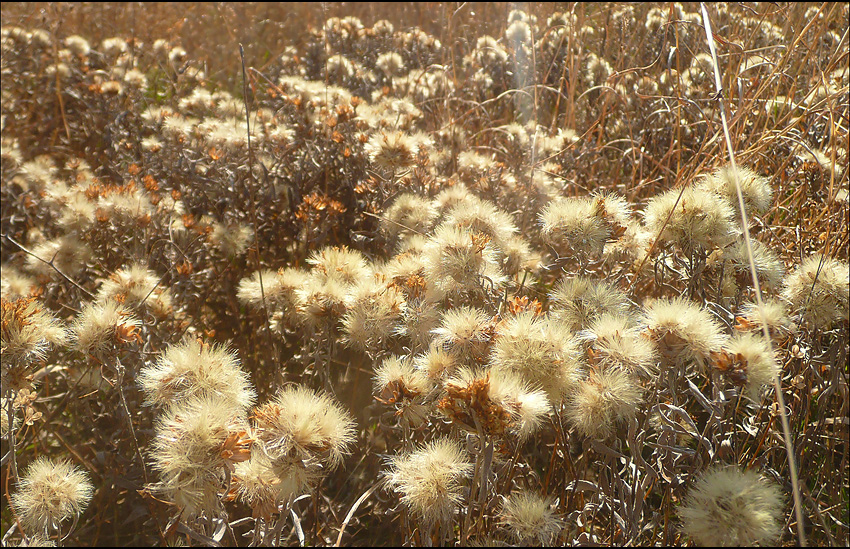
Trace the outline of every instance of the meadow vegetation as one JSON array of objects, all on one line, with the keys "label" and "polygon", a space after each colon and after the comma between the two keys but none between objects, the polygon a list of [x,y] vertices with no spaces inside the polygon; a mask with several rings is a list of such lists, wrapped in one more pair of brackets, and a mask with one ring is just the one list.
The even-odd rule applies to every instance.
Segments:
[{"label": "meadow vegetation", "polygon": [[4,545],[584,545],[847,545],[850,456],[848,364],[848,128],[850,124],[848,4],[821,3],[693,3],[129,4],[4,3],[2,10],[2,167],[0,171],[2,276],[2,540]]}]

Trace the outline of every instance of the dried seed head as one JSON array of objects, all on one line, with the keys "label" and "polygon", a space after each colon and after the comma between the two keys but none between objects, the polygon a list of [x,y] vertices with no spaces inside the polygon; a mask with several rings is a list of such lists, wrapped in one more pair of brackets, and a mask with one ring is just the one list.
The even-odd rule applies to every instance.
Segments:
[{"label": "dried seed head", "polygon": [[537,430],[552,409],[544,391],[537,389],[530,389],[525,382],[513,374],[505,372],[485,372],[478,369],[462,368],[443,383],[445,395],[436,407],[451,420],[465,430],[478,433],[478,425],[486,435],[491,437],[516,436],[522,441]]},{"label": "dried seed head", "polygon": [[507,372],[517,375],[531,386],[541,387],[546,393],[549,400],[554,403],[560,402],[564,396],[580,378],[581,373],[577,346],[569,331],[561,325],[545,317],[539,317],[532,312],[526,311],[510,318],[497,327],[490,359],[492,372]]},{"label": "dried seed head", "polygon": [[445,224],[440,224],[423,250],[423,255],[427,277],[432,280],[439,289],[452,294],[465,293],[480,294],[484,289],[484,282],[490,288],[498,290],[504,282],[505,278],[499,266],[498,255],[486,234],[467,229]]},{"label": "dried seed head", "polygon": [[60,322],[33,297],[23,297],[13,300],[8,300],[4,297],[0,301],[2,312],[2,327],[0,331],[2,346],[2,363],[5,387],[7,366],[24,366],[36,360],[43,360],[51,345],[64,343],[67,339],[67,334]]},{"label": "dried seed head", "polygon": [[279,503],[286,503],[278,499],[279,493],[278,488],[280,481],[275,474],[270,461],[262,452],[252,452],[250,459],[236,464],[234,473],[232,478],[236,488],[236,497],[243,503],[252,508],[254,518],[263,518],[268,520],[273,512],[277,512]]},{"label": "dried seed head", "polygon": [[25,532],[48,537],[48,532],[58,530],[62,522],[73,517],[78,518],[86,508],[93,494],[93,487],[87,474],[67,461],[56,462],[45,457],[41,457],[28,466],[18,483],[18,490],[12,495],[11,502]]},{"label": "dried seed head", "polygon": [[348,296],[347,287],[335,279],[324,279],[324,277],[311,275],[307,279],[305,284],[296,290],[298,302],[296,313],[298,321],[303,322],[306,327],[313,331],[319,331],[323,329],[331,329],[336,327],[338,321],[345,312]]},{"label": "dried seed head", "polygon": [[493,244],[495,248],[500,249],[505,241],[515,236],[519,232],[512,217],[508,213],[501,210],[489,201],[475,197],[457,203],[448,212],[442,224],[472,231],[487,236]]},{"label": "dried seed head", "polygon": [[130,310],[113,300],[87,304],[75,319],[71,327],[73,348],[80,352],[97,356],[110,351],[115,345],[139,340],[139,336],[137,330],[141,323]]},{"label": "dried seed head", "polygon": [[[750,240],[755,267],[760,285],[763,289],[770,291],[779,288],[786,275],[785,267],[781,259],[769,248],[757,240]],[[726,273],[731,279],[731,285],[734,291],[727,294],[735,296],[739,288],[744,288],[752,286],[752,278],[746,242],[741,240],[726,249],[723,257],[728,260]]]},{"label": "dried seed head", "polygon": [[436,217],[436,211],[430,200],[411,193],[405,193],[398,196],[386,211],[381,221],[381,229],[388,237],[391,242],[397,238],[402,238],[414,234],[425,234],[430,230]]},{"label": "dried seed head", "polygon": [[418,371],[422,372],[429,380],[435,381],[444,379],[452,374],[458,367],[458,360],[453,354],[443,349],[440,345],[433,344],[423,353],[414,357],[414,365]]},{"label": "dried seed head", "polygon": [[411,281],[415,286],[422,284],[426,286],[425,295],[421,297],[408,299],[407,306],[402,310],[401,323],[396,330],[398,335],[408,337],[413,353],[428,348],[432,340],[433,331],[439,327],[440,323],[441,309],[437,296],[433,295],[437,293],[433,288],[429,288],[424,278],[416,278]]},{"label": "dried seed head", "polygon": [[604,368],[622,369],[630,373],[648,377],[656,371],[656,361],[655,350],[651,342],[641,335],[639,327],[634,324],[632,320],[620,315],[605,313],[599,317],[591,324],[589,329],[579,334],[580,338],[586,340],[588,344],[587,350],[588,362],[592,365]]},{"label": "dried seed head", "polygon": [[32,279],[24,275],[9,264],[3,264],[2,270],[0,270],[0,294],[7,300],[12,301],[22,297],[27,297],[33,295],[38,289],[37,283]]},{"label": "dried seed head", "polygon": [[385,132],[381,131],[373,135],[364,147],[364,151],[368,154],[371,161],[378,167],[391,171],[395,171],[406,168],[412,165],[419,150],[420,143],[411,136],[401,131],[395,131]]},{"label": "dried seed head", "polygon": [[438,193],[433,202],[435,207],[440,213],[444,215],[455,206],[467,200],[473,200],[477,198],[463,183],[459,183],[452,186],[445,187]]},{"label": "dried seed head", "polygon": [[521,545],[528,545],[535,542],[543,546],[549,546],[564,526],[563,521],[557,517],[551,508],[552,498],[544,497],[532,492],[518,491],[505,498],[499,514],[499,521],[508,528],[515,539]]},{"label": "dried seed head", "polygon": [[242,254],[247,248],[253,236],[253,232],[250,226],[244,225],[237,223],[227,223],[214,222],[212,225],[212,231],[209,235],[209,242],[223,253],[227,257],[236,257]]},{"label": "dried seed head", "polygon": [[[53,267],[54,266],[66,275],[72,276],[78,273],[93,256],[91,249],[85,242],[73,235],[68,235],[61,237],[41,242],[32,248],[32,255],[28,255],[26,261],[26,268],[33,274],[46,277],[56,277],[60,276]],[[52,262],[52,266],[45,262]]]},{"label": "dried seed head", "polygon": [[454,355],[461,362],[479,362],[483,360],[488,352],[489,346],[493,333],[493,327],[490,316],[480,309],[466,306],[462,306],[457,308],[449,310],[444,313],[439,327],[433,330],[435,344]]},{"label": "dried seed head", "polygon": [[208,395],[175,402],[156,422],[156,436],[151,453],[153,468],[159,472],[160,482],[151,486],[153,490],[163,494],[180,508],[186,516],[193,517],[203,512],[214,513],[222,508],[221,499],[226,490],[227,470],[234,471],[235,464],[250,459],[252,441],[248,433],[248,426],[244,410],[234,406],[231,401]]},{"label": "dried seed head", "polygon": [[630,305],[624,293],[604,280],[597,280],[578,276],[570,278],[563,278],[558,282],[550,296],[550,313],[553,318],[562,322],[571,330],[576,331],[587,328],[604,313],[628,316],[630,309]]},{"label": "dried seed head", "polygon": [[847,263],[822,255],[815,255],[808,258],[793,272],[786,279],[783,297],[790,302],[792,311],[813,328],[827,330],[836,324],[848,322],[850,311],[850,270]]},{"label": "dried seed head", "polygon": [[683,366],[692,362],[704,369],[712,351],[719,351],[729,338],[722,330],[718,321],[706,310],[683,296],[672,299],[659,299],[650,303],[646,308],[642,322],[647,337],[654,342],[660,357],[677,366]]},{"label": "dried seed head", "polygon": [[377,400],[383,403],[396,406],[396,415],[403,422],[416,427],[422,424],[427,418],[430,408],[422,403],[434,385],[433,381],[428,379],[422,372],[414,368],[412,359],[392,356],[383,361],[375,371],[373,378],[374,393]]},{"label": "dried seed head", "polygon": [[379,55],[376,61],[376,68],[382,72],[388,77],[400,76],[404,73],[405,66],[403,58],[396,52],[386,52]]},{"label": "dried seed head", "polygon": [[762,390],[773,385],[774,376],[779,372],[779,367],[766,341],[761,334],[742,333],[734,336],[720,353],[712,354],[713,366],[729,379],[734,384],[746,388],[748,396],[759,403]]},{"label": "dried seed head", "polygon": [[732,219],[734,211],[728,201],[716,193],[695,187],[688,187],[683,192],[678,189],[672,189],[651,199],[644,210],[645,227],[651,234],[656,235],[663,241],[670,242],[684,253],[689,254],[698,249],[710,251],[719,248],[723,248],[734,241],[738,233]]},{"label": "dried seed head", "polygon": [[372,274],[365,257],[358,251],[343,247],[327,247],[318,251],[314,251],[306,261],[313,266],[312,273],[320,281],[332,280],[344,285],[349,286],[356,284],[367,278]]},{"label": "dried seed head", "polygon": [[570,253],[593,257],[597,257],[602,253],[605,243],[612,235],[611,230],[605,219],[598,208],[595,199],[588,197],[579,198],[559,198],[549,203],[540,215],[541,233],[546,241],[555,247],[559,255],[564,256]]},{"label": "dried seed head", "polygon": [[299,301],[297,290],[303,287],[307,282],[309,275],[306,271],[293,268],[285,268],[277,271],[267,270],[258,271],[249,277],[245,278],[240,281],[237,295],[238,299],[256,309],[268,308],[269,312],[280,312],[287,320],[291,321],[295,319],[296,311]]},{"label": "dried seed head", "polygon": [[102,303],[110,299],[133,308],[144,306],[162,319],[172,311],[172,298],[169,290],[160,283],[160,277],[141,264],[133,264],[126,268],[118,270],[102,283],[97,295],[97,301]]},{"label": "dried seed head", "polygon": [[256,427],[256,438],[262,443],[266,454],[274,461],[283,458],[287,459],[294,455],[303,460],[317,460],[333,468],[340,464],[354,438],[355,424],[348,413],[334,400],[326,394],[317,393],[303,386],[290,386],[281,390],[274,400],[256,408],[252,414]]},{"label": "dried seed head", "polygon": [[409,455],[391,458],[390,469],[387,473],[387,485],[401,495],[401,500],[422,523],[429,524],[439,523],[448,524],[456,507],[462,500],[462,481],[470,476],[473,466],[465,456],[461,446],[451,439],[442,438],[429,443]]},{"label": "dried seed head", "polygon": [[348,299],[345,313],[342,318],[343,343],[365,352],[375,352],[384,347],[398,330],[406,305],[404,296],[397,286],[383,282],[382,277],[370,277],[359,284],[353,289]]},{"label": "dried seed head", "polygon": [[740,316],[736,317],[736,323],[735,328],[740,331],[749,332],[756,331],[761,332],[763,326],[767,325],[769,334],[773,340],[781,340],[794,331],[794,326],[787,313],[786,305],[781,299],[763,299],[761,309],[757,304],[748,302],[743,305],[740,310]]},{"label": "dried seed head", "polygon": [[635,416],[635,411],[642,399],[642,391],[634,378],[628,373],[621,370],[600,370],[592,369],[585,380],[578,384],[567,400],[566,416],[583,436],[599,439],[607,438],[612,434],[617,424],[628,420]]},{"label": "dried seed head", "polygon": [[[762,214],[769,208],[772,202],[773,191],[768,178],[761,176],[749,168],[738,166],[737,175],[746,208],[749,213]],[[716,169],[710,176],[704,177],[698,185],[702,188],[714,192],[725,198],[738,212],[738,201],[735,180],[735,173],[730,165]],[[735,219],[740,219],[740,212]]]},{"label": "dried seed head", "polygon": [[751,471],[743,471],[730,467],[710,470],[694,484],[679,511],[684,533],[700,546],[746,546],[771,544],[776,542],[781,534],[784,503],[780,489],[776,484],[760,477],[758,473]]},{"label": "dried seed head", "polygon": [[231,403],[234,407],[246,410],[255,403],[256,395],[248,375],[241,367],[236,352],[221,344],[209,344],[187,337],[182,343],[168,346],[155,364],[149,365],[142,369],[138,376],[138,382],[145,393],[147,404],[167,405],[200,396],[214,396]]}]

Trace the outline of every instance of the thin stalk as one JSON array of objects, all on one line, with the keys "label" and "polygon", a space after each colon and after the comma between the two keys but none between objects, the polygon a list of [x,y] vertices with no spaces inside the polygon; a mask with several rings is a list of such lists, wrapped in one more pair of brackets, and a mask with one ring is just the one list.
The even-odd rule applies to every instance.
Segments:
[{"label": "thin stalk", "polygon": [[[755,265],[749,232],[747,215],[739,180],[733,147],[729,130],[719,68],[710,20],[705,3],[701,2],[701,8],[707,39],[713,62],[717,101],[720,107],[721,119],[724,135],[733,175],[741,218],[744,237],[757,305],[761,312],[763,306],[759,282]],[[786,412],[779,374],[778,370],[773,377],[775,392],[783,430],[783,437],[789,465],[797,523],[798,540],[801,546],[806,547],[806,541],[803,529],[804,525],[797,472],[791,440],[790,427]],[[762,323],[762,327],[764,338],[768,346],[768,356],[772,356],[773,352],[772,344],[767,323]]]}]

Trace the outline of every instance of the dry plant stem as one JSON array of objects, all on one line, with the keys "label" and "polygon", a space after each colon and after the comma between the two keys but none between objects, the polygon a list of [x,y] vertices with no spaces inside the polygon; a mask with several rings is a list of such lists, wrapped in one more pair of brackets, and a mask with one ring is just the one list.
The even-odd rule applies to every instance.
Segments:
[{"label": "dry plant stem", "polygon": [[116,356],[116,366],[117,378],[116,383],[122,404],[127,420],[131,436],[133,440],[137,456],[141,465],[146,486],[149,482],[143,457],[142,456],[134,428],[131,414],[128,407],[123,389],[123,381],[125,372],[125,368]]},{"label": "dry plant stem", "polygon": [[341,525],[335,547],[340,547],[345,529],[359,506],[369,498],[374,492],[383,487],[386,481],[386,478],[382,478],[376,482],[365,492],[358,498],[349,510]]},{"label": "dry plant stem", "polygon": [[276,358],[279,355],[276,343],[272,337],[268,309],[266,301],[262,272],[260,253],[260,242],[258,234],[257,223],[258,216],[254,194],[256,187],[253,169],[255,164],[254,161],[253,150],[251,146],[250,113],[248,102],[248,87],[243,47],[240,42],[239,47],[243,81],[243,99],[245,107],[246,117],[247,144],[248,154],[248,175],[252,183],[250,191],[248,193],[252,210],[252,226],[255,245],[254,249],[263,310],[265,319],[267,338],[271,349],[274,349]]},{"label": "dry plant stem", "polygon": [[[744,236],[756,300],[759,310],[763,309],[760,287],[754,260],[751,242],[749,234],[746,210],[738,176],[737,167],[726,115],[726,105],[723,99],[721,78],[710,20],[705,3],[700,3],[708,43],[712,58],[717,92],[717,101],[720,107],[721,120],[736,189]],[[786,412],[779,371],[774,374],[774,384],[776,397],[783,429],[783,435],[790,471],[797,524],[798,540],[801,546],[806,546],[800,492],[789,423]],[[772,356],[773,350],[769,330],[767,324],[763,323],[762,327],[764,338],[768,347],[768,355]]]},{"label": "dry plant stem", "polygon": [[[7,502],[11,502],[9,487],[10,478],[18,479],[16,456],[15,430],[13,427],[13,421],[14,411],[13,404],[14,398],[11,390],[7,400],[8,431],[7,435],[9,443],[9,452],[11,465],[11,469],[6,476],[4,488]],[[9,507],[15,519],[7,532],[3,535],[2,544],[8,547],[8,539],[14,532],[16,528],[24,532],[20,526],[18,516],[11,504]]]},{"label": "dry plant stem", "polygon": [[47,261],[33,253],[7,234],[1,235],[6,239],[28,255],[49,266],[63,278],[79,290],[86,294],[90,298],[94,299],[95,296],[55,266],[53,257],[50,261]]},{"label": "dry plant stem", "polygon": [[461,537],[460,541],[462,546],[466,546],[470,534],[471,526],[471,520],[473,512],[474,504],[479,494],[477,490],[486,489],[486,483],[483,487],[479,478],[484,467],[482,460],[482,455],[485,451],[485,445],[489,446],[489,441],[485,443],[486,437],[477,417],[473,416],[476,425],[477,435],[477,447],[474,470],[470,486],[469,499],[462,529],[460,533]]},{"label": "dry plant stem", "polygon": [[11,470],[9,475],[7,475],[7,483],[10,478],[17,480],[18,478],[18,474],[16,458],[16,443],[15,441],[16,435],[13,422],[14,416],[14,399],[17,395],[12,391],[10,391],[6,401],[7,407],[6,411],[8,420],[8,430],[7,435],[9,446],[9,452],[11,464]]}]

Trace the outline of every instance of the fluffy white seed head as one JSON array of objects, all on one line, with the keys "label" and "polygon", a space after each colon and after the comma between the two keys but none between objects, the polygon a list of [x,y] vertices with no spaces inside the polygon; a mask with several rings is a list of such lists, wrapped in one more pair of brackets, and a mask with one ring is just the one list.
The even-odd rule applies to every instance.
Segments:
[{"label": "fluffy white seed head", "polygon": [[587,328],[603,314],[610,314],[628,316],[630,305],[624,293],[606,281],[577,276],[569,278],[562,278],[556,285],[550,296],[550,313],[552,317],[564,323],[569,329],[576,331]]},{"label": "fluffy white seed head", "polygon": [[48,350],[52,345],[64,343],[67,339],[67,332],[60,322],[33,297],[21,297],[14,300],[1,299],[0,306],[2,310],[2,329],[0,333],[2,337],[2,362],[4,377],[8,366],[25,366],[33,361],[44,359]]},{"label": "fluffy white seed head", "polygon": [[694,484],[679,511],[683,532],[700,546],[735,546],[769,545],[775,543],[781,534],[784,509],[784,501],[779,487],[752,471],[743,471],[730,467],[710,470]]},{"label": "fluffy white seed head", "polygon": [[147,404],[167,405],[200,396],[213,396],[232,403],[234,407],[246,410],[256,401],[256,393],[246,372],[242,369],[236,352],[223,345],[217,344],[208,344],[196,339],[186,338],[181,343],[168,346],[156,362],[143,368],[138,376],[138,382],[145,393]]},{"label": "fluffy white seed head", "polygon": [[120,269],[103,281],[97,295],[97,301],[102,302],[112,299],[131,308],[145,307],[161,318],[167,316],[172,308],[172,300],[170,292],[160,281],[160,277],[140,264],[132,264],[126,268]]},{"label": "fluffy white seed head", "polygon": [[627,372],[620,370],[592,369],[585,380],[579,383],[567,399],[566,417],[584,437],[600,439],[609,437],[619,423],[623,423],[634,417],[636,409],[642,399],[642,392],[636,380]]},{"label": "fluffy white seed head", "polygon": [[534,542],[543,546],[548,546],[563,528],[564,524],[551,508],[552,498],[544,497],[532,492],[522,491],[517,491],[504,499],[503,504],[499,512],[499,522],[506,526],[516,541],[522,545],[528,545]]},{"label": "fluffy white seed head", "polygon": [[693,362],[703,370],[713,351],[719,351],[729,338],[722,330],[718,321],[706,310],[683,296],[671,299],[659,299],[652,302],[646,307],[642,321],[647,337],[654,342],[660,358],[680,367]]},{"label": "fluffy white seed head", "polygon": [[417,519],[426,524],[448,523],[456,508],[462,502],[462,482],[471,475],[473,467],[459,444],[451,439],[443,438],[431,442],[408,455],[393,457],[390,462],[390,469],[387,473],[387,485],[401,495],[401,500],[410,510]]},{"label": "fluffy white seed head", "polygon": [[748,396],[759,403],[762,391],[766,388],[772,387],[774,378],[779,371],[778,363],[767,342],[760,333],[739,333],[730,339],[722,352],[714,355],[714,367],[727,376],[732,383],[744,387]]},{"label": "fluffy white seed head", "polygon": [[466,228],[441,223],[423,249],[423,256],[427,277],[434,281],[436,286],[447,293],[456,294],[468,293],[479,294],[487,288],[499,291],[505,279],[499,266],[498,255],[491,242],[491,238],[483,233]]},{"label": "fluffy white seed head", "polygon": [[384,214],[380,224],[382,230],[391,241],[414,234],[425,234],[430,230],[436,217],[437,213],[431,201],[418,195],[410,193],[405,193],[398,196]]},{"label": "fluffy white seed head", "polygon": [[786,278],[783,296],[791,305],[791,310],[810,326],[822,330],[828,329],[839,323],[847,323],[850,312],[850,271],[848,263],[821,255],[815,255],[808,258]]},{"label": "fluffy white seed head", "polygon": [[541,233],[548,243],[554,246],[559,255],[564,256],[572,253],[595,257],[601,254],[605,243],[611,237],[611,231],[593,198],[589,197],[571,198],[559,198],[549,203],[540,215]]},{"label": "fluffy white seed head", "polygon": [[762,300],[761,308],[755,303],[747,302],[741,307],[735,328],[740,331],[747,332],[761,332],[763,326],[767,326],[770,337],[778,342],[794,331],[795,327],[787,313],[787,304],[779,299],[767,298]]},{"label": "fluffy white seed head", "polygon": [[403,293],[396,285],[384,283],[383,277],[370,277],[359,284],[353,289],[347,302],[346,311],[341,320],[344,344],[367,353],[373,353],[384,347],[398,330],[406,304]]},{"label": "fluffy white seed head", "polygon": [[529,388],[528,384],[516,375],[506,372],[484,371],[480,369],[463,367],[457,370],[455,374],[443,383],[444,396],[437,406],[440,411],[459,427],[470,432],[477,433],[480,429],[489,436],[500,437],[511,435],[523,440],[540,428],[550,411],[551,406],[543,390]]},{"label": "fluffy white seed head", "polygon": [[114,345],[128,342],[138,338],[136,331],[141,323],[129,309],[113,300],[107,300],[103,302],[94,302],[86,305],[74,321],[70,329],[72,336],[72,347],[80,352],[97,356],[114,349]]},{"label": "fluffy white seed head", "polygon": [[577,347],[573,337],[565,327],[545,317],[538,317],[532,312],[527,311],[511,317],[497,327],[490,359],[492,372],[507,372],[517,375],[531,386],[541,387],[546,393],[549,400],[554,403],[560,402],[563,397],[581,377],[580,366]]},{"label": "fluffy white seed head", "polygon": [[390,356],[381,363],[375,370],[373,378],[373,390],[377,400],[396,407],[396,416],[403,422],[416,427],[422,424],[427,418],[430,408],[423,403],[435,383],[426,377],[423,372],[415,368],[412,359],[408,357]]},{"label": "fluffy white seed head", "polygon": [[728,201],[716,193],[696,187],[688,187],[683,192],[678,189],[672,189],[651,199],[644,210],[644,220],[646,229],[654,236],[671,243],[687,255],[698,249],[709,251],[727,246],[735,240],[738,231],[733,221],[734,210]]},{"label": "fluffy white seed head", "polygon": [[599,317],[591,324],[589,329],[578,335],[588,343],[587,353],[590,364],[604,368],[622,369],[628,372],[647,377],[656,371],[656,359],[655,350],[651,342],[641,335],[639,327],[630,319],[621,315],[606,313]]},{"label": "fluffy white seed head", "polygon": [[[773,191],[768,178],[758,174],[748,167],[738,166],[737,177],[747,211],[750,216],[763,214],[772,205]],[[731,166],[725,166],[717,169],[710,175],[703,178],[699,184],[701,188],[714,192],[725,198],[738,212],[738,201],[735,180],[735,173]],[[740,220],[740,213],[737,213],[736,221]]]},{"label": "fluffy white seed head", "polygon": [[87,474],[67,461],[54,461],[45,457],[40,457],[28,466],[19,480],[16,492],[11,496],[11,502],[24,530],[28,533],[47,537],[48,533],[59,529],[61,523],[73,517],[79,517],[86,508],[93,495],[93,487]]},{"label": "fluffy white seed head", "polygon": [[265,452],[273,461],[288,458],[294,455],[300,456],[303,460],[312,461],[318,460],[332,468],[339,465],[354,439],[355,423],[342,406],[327,394],[315,392],[303,386],[288,386],[280,391],[274,400],[255,409],[253,415],[256,428],[256,439],[261,441]]},{"label": "fluffy white seed head", "polygon": [[226,470],[234,471],[235,464],[250,459],[251,441],[247,434],[248,426],[244,410],[234,406],[232,402],[208,394],[187,400],[177,401],[158,418],[151,456],[153,467],[159,474],[160,481],[150,487],[172,501],[190,518],[203,512],[214,513],[221,509],[221,499],[228,488],[225,484]]},{"label": "fluffy white seed head", "polygon": [[363,254],[358,251],[343,247],[327,247],[318,251],[314,251],[306,261],[313,266],[312,271],[314,276],[323,281],[328,280],[333,280],[347,286],[357,284],[371,275],[371,270]]},{"label": "fluffy white seed head", "polygon": [[440,326],[432,331],[435,344],[454,355],[460,362],[479,362],[484,359],[488,351],[492,333],[491,317],[481,309],[465,306],[446,311],[442,317]]}]

